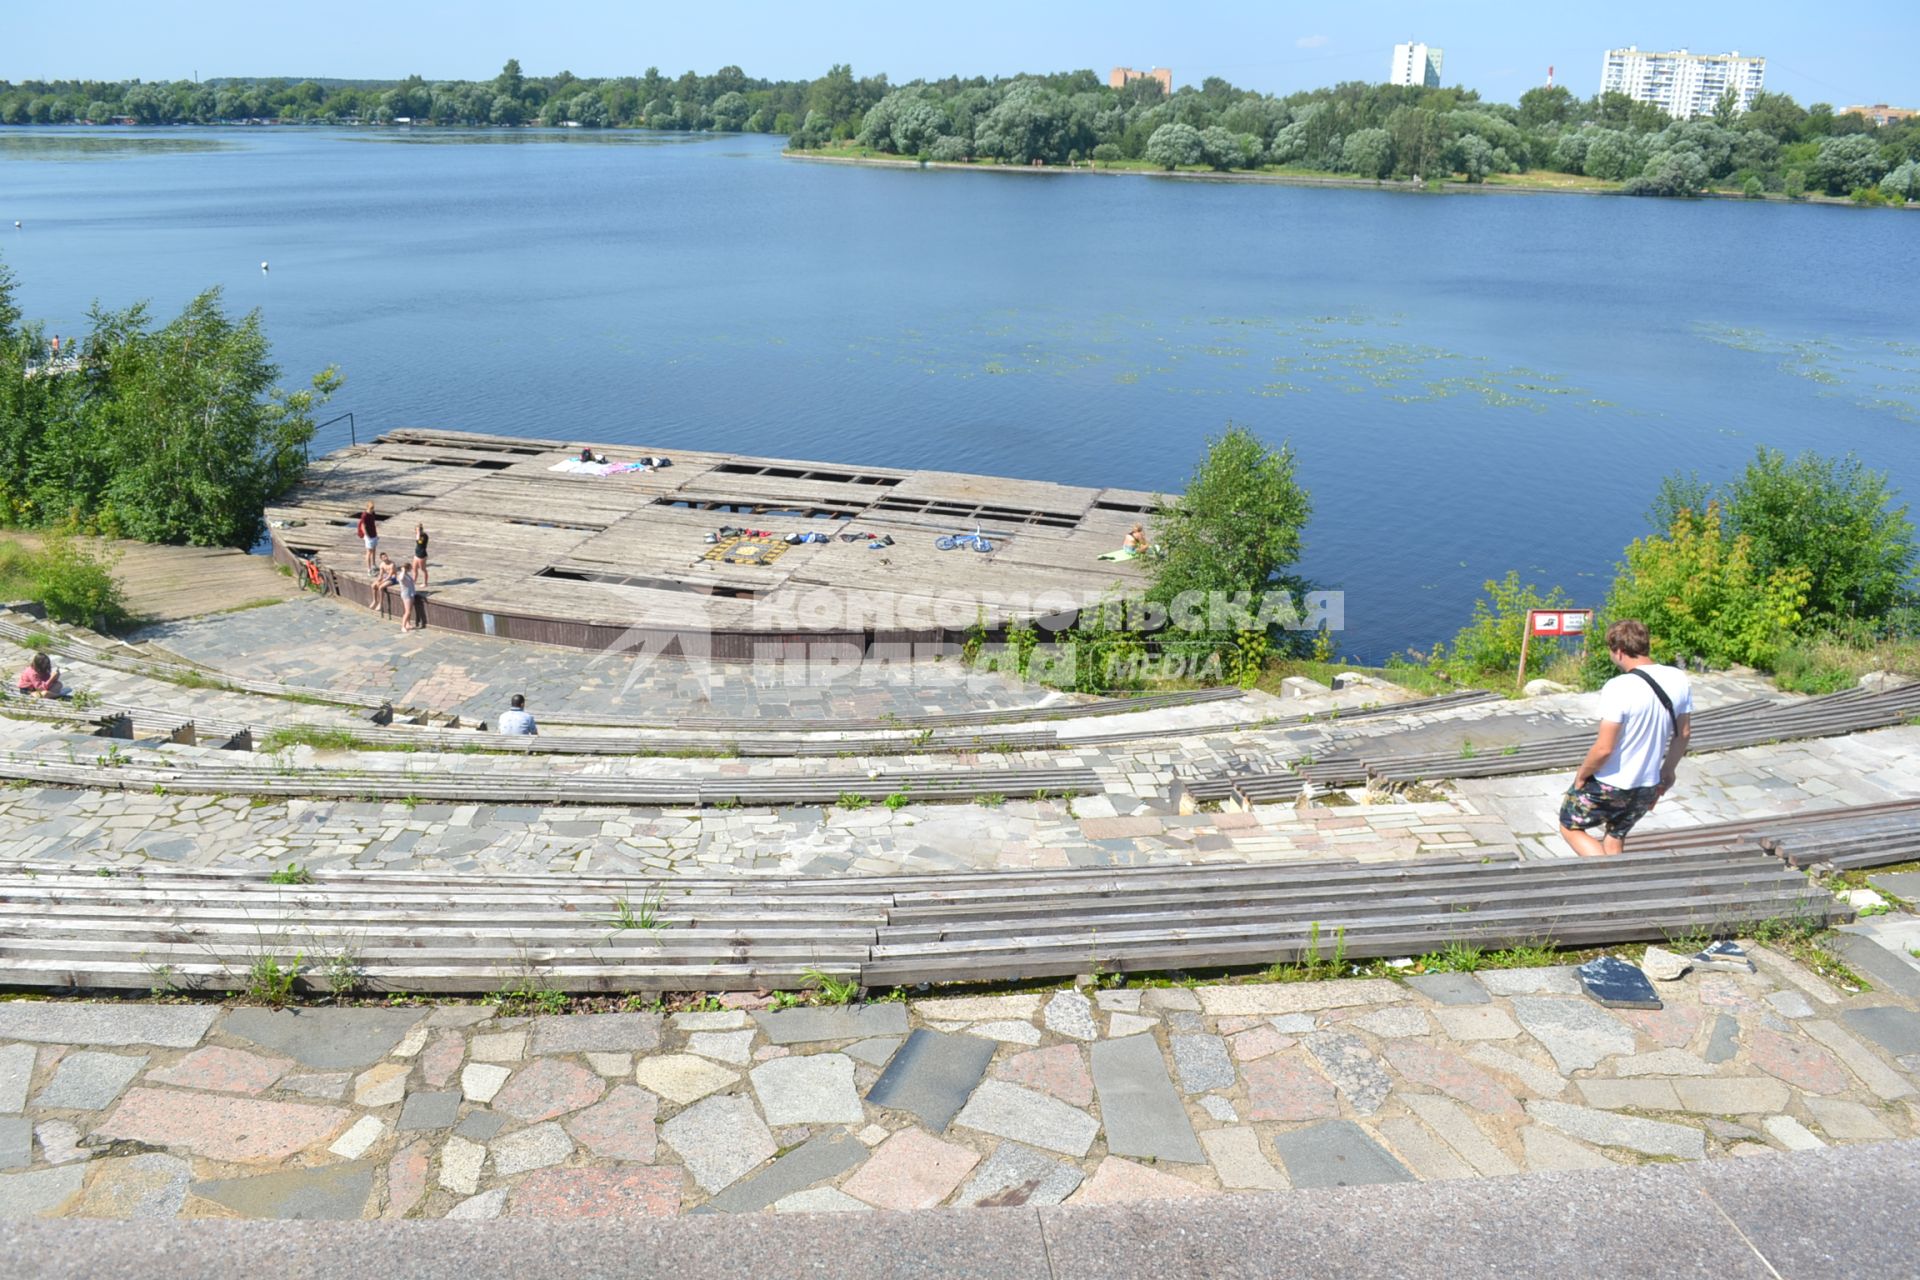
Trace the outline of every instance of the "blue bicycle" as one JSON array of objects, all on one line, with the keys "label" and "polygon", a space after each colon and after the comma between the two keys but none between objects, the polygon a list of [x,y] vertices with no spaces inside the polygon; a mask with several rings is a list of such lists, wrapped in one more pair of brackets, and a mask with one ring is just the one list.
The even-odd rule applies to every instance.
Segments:
[{"label": "blue bicycle", "polygon": [[981,553],[989,553],[994,549],[992,542],[983,536],[977,526],[973,534],[961,535],[943,535],[936,539],[936,548],[943,551],[956,549],[965,546]]}]

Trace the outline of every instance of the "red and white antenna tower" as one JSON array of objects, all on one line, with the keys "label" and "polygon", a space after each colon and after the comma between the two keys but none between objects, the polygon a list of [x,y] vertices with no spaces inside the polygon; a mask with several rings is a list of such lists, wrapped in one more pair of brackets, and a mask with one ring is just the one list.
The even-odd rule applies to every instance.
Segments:
[{"label": "red and white antenna tower", "polygon": [[1546,87],[1550,88],[1553,87],[1554,76],[1555,68],[1550,64],[1548,78]]}]

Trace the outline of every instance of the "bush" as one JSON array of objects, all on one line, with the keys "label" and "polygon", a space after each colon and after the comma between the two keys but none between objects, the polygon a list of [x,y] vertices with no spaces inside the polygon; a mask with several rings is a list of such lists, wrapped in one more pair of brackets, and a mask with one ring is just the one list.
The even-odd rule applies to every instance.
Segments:
[{"label": "bush", "polygon": [[124,626],[132,620],[109,564],[95,556],[68,536],[48,535],[37,551],[15,543],[0,545],[0,594],[26,597],[41,604],[51,620],[108,631]]},{"label": "bush", "polygon": [[[1509,571],[1504,579],[1484,582],[1485,597],[1475,602],[1471,621],[1457,634],[1441,664],[1454,679],[1469,683],[1492,675],[1512,677],[1517,673],[1529,610],[1565,609],[1573,602],[1558,586],[1544,594],[1533,584],[1521,584],[1517,571]],[[1562,641],[1544,640],[1529,647],[1530,664],[1537,661],[1542,667],[1559,654]]]},{"label": "bush", "polygon": [[1120,161],[1123,157],[1122,149],[1116,144],[1109,142],[1105,142],[1096,145],[1092,152],[1092,158],[1095,162],[1104,163],[1110,163]]},{"label": "bush", "polygon": [[1901,601],[1913,585],[1914,533],[1905,505],[1896,506],[1885,474],[1867,468],[1852,454],[1836,460],[1808,452],[1790,461],[1783,452],[1762,447],[1742,475],[1727,487],[1726,510],[1731,531],[1750,538],[1755,565],[1764,574],[1781,569],[1807,572],[1806,615],[1816,624],[1825,625],[1842,618],[1878,619]]},{"label": "bush", "polygon": [[1714,666],[1740,664],[1767,667],[1804,614],[1810,575],[1804,568],[1763,569],[1756,560],[1753,539],[1746,534],[1730,535],[1723,528],[1719,504],[1713,503],[1702,516],[1682,509],[1667,536],[1642,537],[1629,546],[1603,611],[1609,619],[1637,618],[1646,623],[1653,637],[1653,657],[1662,662],[1698,658]]}]

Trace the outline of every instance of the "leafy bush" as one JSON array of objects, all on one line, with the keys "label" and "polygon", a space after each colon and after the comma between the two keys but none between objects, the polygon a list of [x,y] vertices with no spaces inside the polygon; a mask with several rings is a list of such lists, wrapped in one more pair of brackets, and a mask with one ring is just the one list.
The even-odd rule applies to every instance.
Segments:
[{"label": "leafy bush", "polygon": [[1723,528],[1719,505],[1714,503],[1701,515],[1682,509],[1667,536],[1642,537],[1628,547],[1604,609],[1608,618],[1637,618],[1645,622],[1653,637],[1653,656],[1661,662],[1699,658],[1716,667],[1739,663],[1767,667],[1804,612],[1810,575],[1803,567],[1762,568],[1756,560],[1753,538],[1745,534],[1729,535]]},{"label": "leafy bush", "polygon": [[109,631],[127,625],[132,619],[109,562],[100,559],[73,539],[60,533],[45,536],[38,551],[13,542],[0,547],[0,594],[25,597],[41,604],[52,620]]},{"label": "leafy bush", "polygon": [[1790,461],[1782,452],[1762,447],[1742,475],[1727,487],[1726,510],[1731,531],[1751,539],[1755,564],[1764,574],[1783,569],[1804,569],[1808,576],[1805,614],[1819,624],[1846,617],[1877,618],[1893,607],[1912,588],[1915,547],[1906,505],[1897,505],[1884,473],[1867,469],[1853,454],[1837,460],[1807,452]]},{"label": "leafy bush", "polygon": [[[1487,580],[1483,585],[1486,595],[1475,603],[1470,623],[1457,634],[1451,646],[1447,669],[1458,679],[1471,681],[1487,674],[1509,674],[1517,673],[1529,610],[1561,609],[1572,605],[1572,601],[1558,586],[1544,594],[1534,584],[1522,584],[1516,571],[1509,571],[1503,580]],[[1547,640],[1529,648],[1530,657],[1545,662],[1556,654],[1560,641]]]}]

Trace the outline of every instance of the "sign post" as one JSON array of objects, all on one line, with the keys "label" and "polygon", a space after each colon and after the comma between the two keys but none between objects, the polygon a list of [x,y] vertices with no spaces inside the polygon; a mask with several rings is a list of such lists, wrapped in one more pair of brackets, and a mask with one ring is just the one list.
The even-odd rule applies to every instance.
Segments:
[{"label": "sign post", "polygon": [[1586,637],[1593,617],[1593,609],[1558,609],[1554,610],[1528,610],[1516,688],[1524,688],[1531,639],[1535,637],[1552,638]]}]

